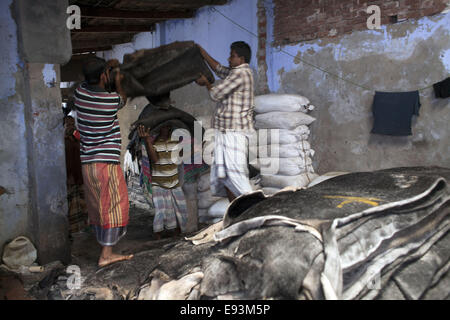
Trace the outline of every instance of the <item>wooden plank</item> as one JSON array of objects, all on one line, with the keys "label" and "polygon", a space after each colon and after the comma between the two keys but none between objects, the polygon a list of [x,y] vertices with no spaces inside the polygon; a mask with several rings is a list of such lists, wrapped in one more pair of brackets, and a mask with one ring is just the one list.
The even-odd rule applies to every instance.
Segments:
[{"label": "wooden plank", "polygon": [[140,11],[122,10],[106,8],[80,6],[81,12],[81,16],[84,17],[111,19],[170,19],[193,18],[193,10],[181,11],[158,11],[154,10],[148,11]]},{"label": "wooden plank", "polygon": [[129,37],[111,38],[102,38],[87,40],[73,40],[72,43],[72,48],[75,49],[92,48],[109,46],[127,43],[132,41],[133,36],[127,36]]},{"label": "wooden plank", "polygon": [[98,25],[96,26],[84,26],[86,27],[81,26],[81,29],[74,29],[70,32],[74,34],[85,33],[131,33],[148,32],[154,30],[154,26],[152,25]]},{"label": "wooden plank", "polygon": [[72,53],[75,54],[79,53],[92,52],[103,51],[112,50],[112,46],[101,46],[97,47],[89,47],[73,49]]}]

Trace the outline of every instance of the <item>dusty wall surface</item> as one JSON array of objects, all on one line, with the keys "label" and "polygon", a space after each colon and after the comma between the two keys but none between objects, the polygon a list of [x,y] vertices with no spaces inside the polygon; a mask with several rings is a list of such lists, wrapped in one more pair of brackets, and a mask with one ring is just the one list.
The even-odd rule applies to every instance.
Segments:
[{"label": "dusty wall surface", "polygon": [[[311,126],[311,144],[316,153],[313,159],[315,170],[321,174],[330,171],[352,171],[371,170],[399,166],[431,165],[450,166],[450,135],[448,129],[448,123],[450,119],[450,101],[446,99],[436,99],[432,88],[420,90],[421,107],[419,117],[413,117],[412,126],[412,136],[399,137],[370,134],[373,122],[372,103],[375,91],[410,91],[425,88],[448,77],[450,69],[450,13],[442,13],[434,16],[408,20],[392,25],[382,26],[381,30],[356,31],[350,34],[333,38],[325,38],[277,48],[271,47],[268,63],[270,71],[269,87],[273,92],[301,94],[309,98],[317,109],[310,114],[317,119]],[[268,6],[269,17],[273,7]],[[338,79],[333,75],[338,76],[349,81]],[[273,24],[273,10],[271,20],[269,24]],[[323,71],[310,65],[320,67]]]},{"label": "dusty wall surface", "polygon": [[49,62],[62,64],[68,62],[72,54],[71,38],[66,25],[66,20],[69,16],[66,12],[69,5],[68,0],[49,1],[47,0],[35,0],[31,1],[25,0],[14,0],[16,20],[18,26],[18,33],[20,40],[20,51],[24,61],[35,63],[44,63]]},{"label": "dusty wall surface", "polygon": [[0,106],[0,140],[0,184],[5,191],[0,196],[0,255],[5,243],[18,236],[24,235],[31,239],[38,251],[38,262],[43,264],[56,260],[67,262],[70,258],[70,247],[68,237],[66,178],[61,103],[61,96],[59,88],[59,66],[49,60],[49,64],[39,63],[26,63],[20,51],[22,37],[18,37],[18,27],[21,18],[15,12],[11,1],[1,1],[0,6],[0,39],[2,43],[1,57]]},{"label": "dusty wall surface", "polygon": [[[28,201],[29,197],[27,169],[27,150],[25,141],[26,131],[24,113],[25,107],[19,92],[15,88],[23,86],[23,75],[21,71],[24,65],[20,60],[17,47],[17,32],[15,23],[11,15],[10,7],[11,1],[1,1],[0,6],[0,40],[2,44],[2,50],[0,50],[0,59],[2,66],[0,70],[1,79],[0,84],[0,112],[1,116],[0,135],[0,185],[4,190],[0,197],[0,254],[3,250],[3,245],[18,235],[26,234],[29,219],[28,212]],[[18,153],[23,157],[17,157]]]}]

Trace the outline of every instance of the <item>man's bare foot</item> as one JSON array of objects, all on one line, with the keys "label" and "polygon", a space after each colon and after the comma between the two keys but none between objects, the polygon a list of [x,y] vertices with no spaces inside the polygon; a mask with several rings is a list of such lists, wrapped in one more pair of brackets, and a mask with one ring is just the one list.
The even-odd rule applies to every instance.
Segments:
[{"label": "man's bare foot", "polygon": [[133,258],[135,256],[132,254],[128,255],[124,255],[114,254],[111,253],[109,256],[105,257],[101,256],[98,262],[98,266],[101,267],[103,267],[116,262],[129,260]]},{"label": "man's bare foot", "polygon": [[181,232],[180,228],[178,227],[177,227],[174,229],[169,230],[169,232],[168,232],[170,237],[174,237],[178,236]]},{"label": "man's bare foot", "polygon": [[157,240],[161,240],[162,236],[162,232],[154,232],[153,237],[153,239]]}]

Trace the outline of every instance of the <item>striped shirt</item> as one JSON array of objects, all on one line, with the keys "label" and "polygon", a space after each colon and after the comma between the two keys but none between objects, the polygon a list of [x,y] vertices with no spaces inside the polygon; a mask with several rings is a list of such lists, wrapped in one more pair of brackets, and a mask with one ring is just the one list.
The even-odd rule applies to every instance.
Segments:
[{"label": "striped shirt", "polygon": [[241,131],[254,130],[254,121],[253,117],[254,107],[254,91],[252,71],[247,63],[230,69],[219,64],[214,72],[224,81],[219,84],[212,87],[210,91],[210,96],[213,100],[218,102],[213,121],[213,128],[223,131],[231,129]]},{"label": "striped shirt", "polygon": [[152,163],[152,184],[160,187],[169,189],[174,188],[179,186],[178,166],[179,156],[181,149],[179,142],[173,141],[168,141],[158,140],[152,145],[158,156],[158,160],[156,163]]},{"label": "striped shirt", "polygon": [[120,96],[116,93],[109,93],[97,86],[90,86],[83,82],[75,91],[75,104],[77,111],[77,124],[80,135],[80,156],[82,164],[97,162],[112,163],[120,164],[121,142],[121,137],[119,123],[117,115],[119,108],[123,105]]}]

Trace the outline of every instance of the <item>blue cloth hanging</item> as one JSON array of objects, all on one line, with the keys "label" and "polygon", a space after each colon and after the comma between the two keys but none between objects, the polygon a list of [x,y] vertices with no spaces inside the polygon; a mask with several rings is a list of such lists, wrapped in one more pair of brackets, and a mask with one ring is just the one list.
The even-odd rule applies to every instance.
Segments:
[{"label": "blue cloth hanging", "polygon": [[412,115],[418,116],[421,104],[418,90],[415,91],[407,92],[376,92],[373,103],[372,110],[374,118],[373,128],[371,133],[375,134],[379,134],[399,136],[403,136],[412,135],[411,128]]}]

